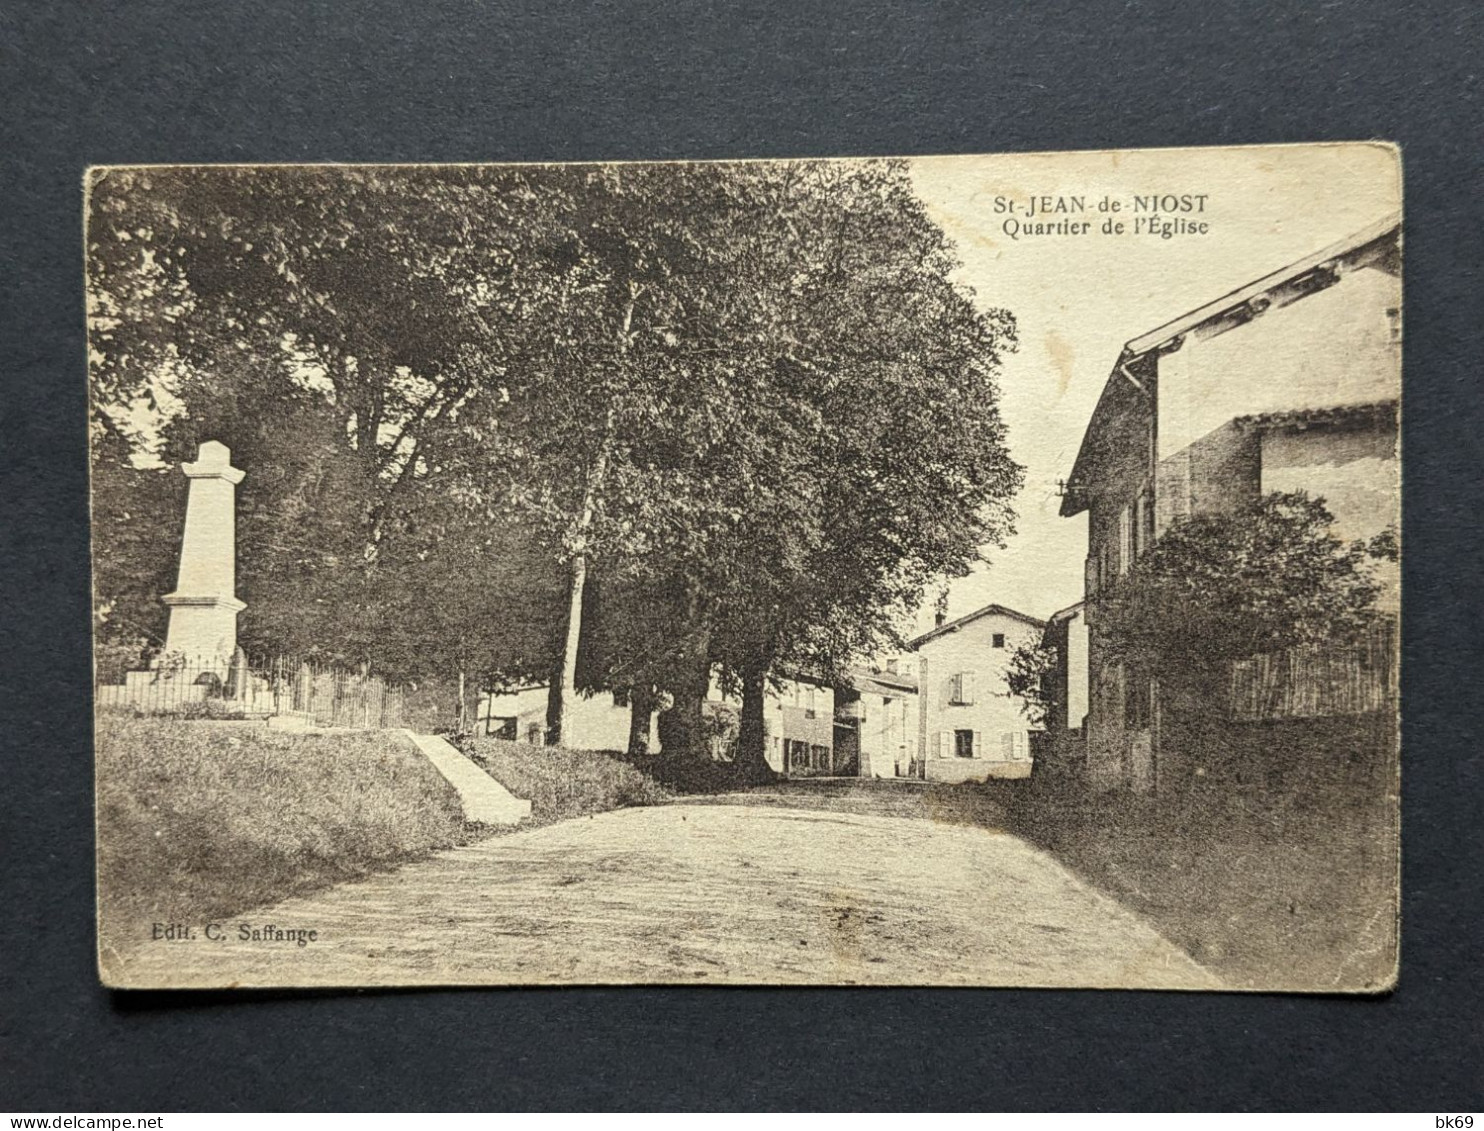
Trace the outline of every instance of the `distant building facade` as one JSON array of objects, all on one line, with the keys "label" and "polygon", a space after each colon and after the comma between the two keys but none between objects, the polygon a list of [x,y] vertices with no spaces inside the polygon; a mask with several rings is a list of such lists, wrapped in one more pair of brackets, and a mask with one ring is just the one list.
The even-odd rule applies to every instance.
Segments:
[{"label": "distant building facade", "polygon": [[1088,711],[1089,644],[1085,604],[1078,602],[1055,613],[1047,620],[1042,642],[1054,656],[1047,726],[1061,730],[1080,731],[1084,725]]},{"label": "distant building facade", "polygon": [[888,659],[883,669],[852,668],[846,685],[837,694],[835,725],[835,747],[845,765],[853,759],[859,776],[870,778],[904,778],[913,776],[919,749],[920,712],[915,656]]},{"label": "distant building facade", "polygon": [[[765,751],[768,764],[777,772],[805,776],[831,776],[840,768],[834,746],[834,689],[801,680],[784,680],[766,692],[764,714]],[[488,691],[480,696],[475,722],[480,733],[535,745],[545,744],[549,687],[543,683],[506,691]],[[627,697],[619,691],[577,695],[571,704],[562,746],[578,750],[627,750],[632,714]],[[741,711],[739,698],[725,694],[714,679],[706,703],[706,710]],[[653,752],[659,749],[657,714],[651,721],[648,748]],[[721,757],[729,753],[719,749],[713,752]]]},{"label": "distant building facade", "polygon": [[[835,692],[833,688],[800,679],[783,681],[776,689],[771,688],[765,693],[764,724],[766,760],[772,769],[789,776],[837,776],[854,770],[848,753],[835,748]],[[712,700],[740,712],[740,699],[725,696],[713,685]]]},{"label": "distant building facade", "polygon": [[[1096,620],[1097,595],[1117,584],[1163,532],[1186,516],[1231,511],[1271,491],[1303,490],[1326,499],[1342,538],[1367,538],[1399,523],[1398,406],[1401,346],[1399,221],[1392,217],[1129,342],[1114,366],[1085,434],[1063,499],[1062,516],[1088,514],[1088,550],[1083,569],[1089,639],[1086,746],[1089,775],[1095,782],[1146,791],[1155,787],[1160,749],[1161,699],[1151,675],[1112,661]],[[1399,608],[1399,572],[1387,572],[1384,608]]]},{"label": "distant building facade", "polygon": [[1047,715],[1044,723],[1043,748],[1045,756],[1055,759],[1059,765],[1081,773],[1088,772],[1085,733],[1088,709],[1090,645],[1085,603],[1079,602],[1052,614],[1048,619],[1041,643],[1053,659],[1042,689],[1047,701]]},{"label": "distant building facade", "polygon": [[[838,688],[807,680],[782,678],[766,692],[764,711],[765,757],[772,770],[789,777],[855,776],[953,782],[1029,777],[1033,763],[1031,728],[1005,681],[1011,655],[1020,644],[1039,641],[1047,625],[1035,618],[993,603],[908,641],[908,650],[873,667],[854,668]],[[546,741],[548,688],[545,684],[481,694],[475,722],[478,732],[537,745]],[[585,750],[623,750],[627,748],[631,713],[622,693],[579,694],[571,706],[564,747]],[[708,711],[738,716],[742,703],[713,680],[705,706]],[[713,756],[730,757],[726,742],[713,742]],[[657,722],[652,722],[649,749],[658,750]]]},{"label": "distant building facade", "polygon": [[915,655],[919,713],[915,775],[930,781],[956,782],[1028,777],[1032,769],[1031,734],[1018,698],[1010,696],[1006,679],[1011,655],[1021,643],[1038,643],[1046,626],[1043,621],[997,604],[990,604],[958,619],[941,624],[908,643]]}]

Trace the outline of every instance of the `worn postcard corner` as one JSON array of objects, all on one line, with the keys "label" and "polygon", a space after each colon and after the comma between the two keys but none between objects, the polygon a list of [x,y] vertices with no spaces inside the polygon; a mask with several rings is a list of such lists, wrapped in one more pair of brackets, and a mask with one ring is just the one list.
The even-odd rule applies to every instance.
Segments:
[{"label": "worn postcard corner", "polygon": [[92,167],[84,177],[93,545],[99,972],[113,988],[702,983],[1021,986],[1383,993],[1398,977],[1401,270],[1401,151],[1388,143],[779,161],[420,166]]}]

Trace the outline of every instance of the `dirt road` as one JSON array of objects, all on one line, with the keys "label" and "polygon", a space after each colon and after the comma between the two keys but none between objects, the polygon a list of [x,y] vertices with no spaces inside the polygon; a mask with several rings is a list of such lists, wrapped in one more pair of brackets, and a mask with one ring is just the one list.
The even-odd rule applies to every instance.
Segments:
[{"label": "dirt road", "polygon": [[[737,804],[688,804],[624,810],[494,838],[376,876],[259,910],[215,926],[188,924],[192,937],[183,941],[142,941],[118,957],[128,983],[137,986],[325,986],[564,982],[948,984],[1215,987],[1217,979],[1133,914],[1087,886],[1047,855],[1010,834],[925,820]],[[241,925],[316,932],[311,942],[241,940]]]}]

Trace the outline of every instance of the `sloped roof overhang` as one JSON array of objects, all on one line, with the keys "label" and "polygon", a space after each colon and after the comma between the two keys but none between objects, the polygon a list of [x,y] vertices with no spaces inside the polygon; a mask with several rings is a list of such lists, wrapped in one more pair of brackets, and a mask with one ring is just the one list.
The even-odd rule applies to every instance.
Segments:
[{"label": "sloped roof overhang", "polygon": [[1296,302],[1335,283],[1343,272],[1373,266],[1393,274],[1400,272],[1400,214],[1391,214],[1337,242],[1239,288],[1127,342],[1114,365],[1083,436],[1059,511],[1061,517],[1071,517],[1087,509],[1087,501],[1081,487],[1089,480],[1091,457],[1089,438],[1096,434],[1108,409],[1111,388],[1124,379],[1153,396],[1128,367],[1144,358],[1180,349],[1189,334],[1210,337],[1245,324],[1266,311]]}]

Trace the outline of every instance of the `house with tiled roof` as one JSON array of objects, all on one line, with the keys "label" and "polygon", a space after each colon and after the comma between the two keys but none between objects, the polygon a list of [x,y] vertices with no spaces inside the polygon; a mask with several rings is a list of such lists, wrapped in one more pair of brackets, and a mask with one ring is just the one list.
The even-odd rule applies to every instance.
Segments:
[{"label": "house with tiled roof", "polygon": [[834,747],[841,765],[853,765],[861,778],[903,778],[914,776],[919,740],[919,695],[914,663],[911,657],[892,657],[879,667],[852,667],[835,697]]},{"label": "house with tiled roof", "polygon": [[999,604],[989,604],[951,621],[945,619],[908,643],[915,659],[919,696],[918,775],[926,780],[951,782],[1028,777],[1032,771],[1031,731],[1018,699],[1010,695],[1006,678],[1011,657],[1019,644],[1039,642],[1046,625],[1042,620]]},{"label": "house with tiled roof", "polygon": [[851,765],[864,777],[956,782],[1029,777],[1033,766],[1031,731],[1017,699],[1010,697],[1006,677],[1011,656],[1020,644],[1039,642],[1046,626],[1039,619],[998,604],[989,604],[951,621],[940,615],[934,627],[907,642],[905,650],[871,666],[852,669],[836,694],[835,745],[841,764]]},{"label": "house with tiled roof", "polygon": [[[1152,677],[1119,664],[1097,624],[1097,597],[1117,584],[1164,531],[1187,516],[1232,511],[1268,492],[1302,490],[1326,500],[1340,538],[1363,539],[1399,525],[1398,423],[1401,349],[1400,219],[1394,215],[1128,341],[1110,370],[1068,479],[1060,514],[1088,516],[1088,552],[1084,563],[1086,619],[1089,628],[1087,770],[1098,783],[1153,790],[1166,768],[1160,765],[1163,705]],[[1384,579],[1383,609],[1399,606],[1399,574],[1393,569]]]}]

